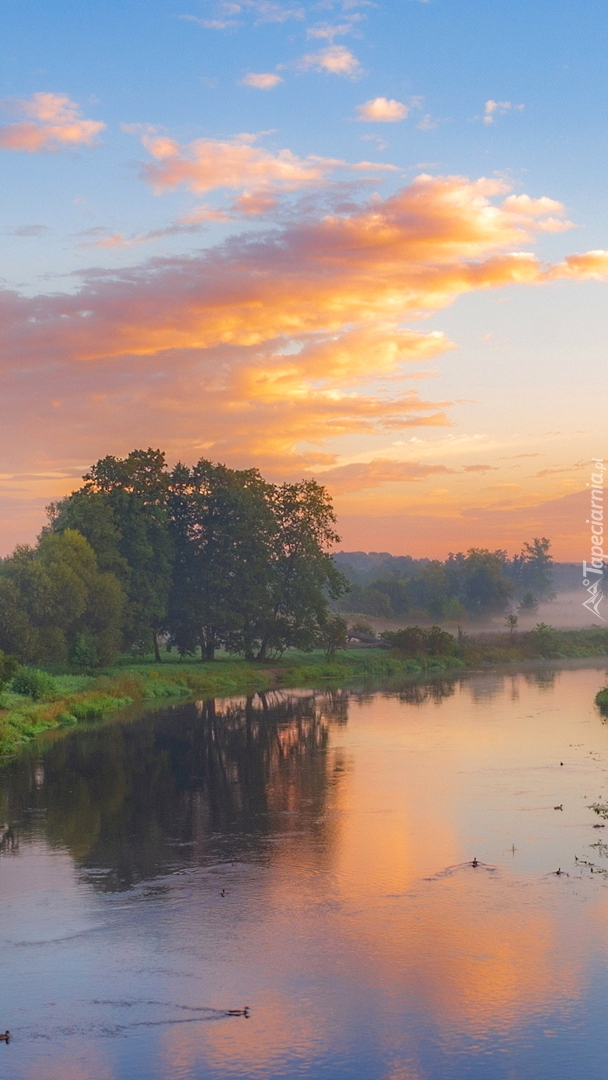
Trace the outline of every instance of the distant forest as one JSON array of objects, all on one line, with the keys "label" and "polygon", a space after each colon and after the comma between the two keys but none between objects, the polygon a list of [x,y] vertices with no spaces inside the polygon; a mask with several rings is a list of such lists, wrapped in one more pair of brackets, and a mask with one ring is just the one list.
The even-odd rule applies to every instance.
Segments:
[{"label": "distant forest", "polygon": [[350,591],[336,603],[341,611],[399,620],[432,619],[450,621],[499,613],[514,605],[523,611],[534,612],[540,601],[554,598],[557,587],[573,587],[580,580],[580,569],[572,564],[554,564],[550,552],[550,541],[544,537],[524,543],[521,553],[510,559],[505,551],[471,548],[465,553],[450,554],[446,560],[415,559],[409,556],[393,556],[388,553],[340,552],[334,555],[334,563],[349,579]]}]

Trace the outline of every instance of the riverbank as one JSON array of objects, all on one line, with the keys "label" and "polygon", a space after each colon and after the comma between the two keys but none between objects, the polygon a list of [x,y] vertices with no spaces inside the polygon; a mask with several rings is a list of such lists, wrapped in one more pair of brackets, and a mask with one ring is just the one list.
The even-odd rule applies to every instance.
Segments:
[{"label": "riverbank", "polygon": [[334,684],[354,686],[390,678],[411,680],[489,668],[500,668],[540,662],[592,659],[608,655],[608,632],[601,629],[559,631],[548,627],[535,632],[517,635],[504,634],[469,636],[462,638],[453,656],[404,656],[395,651],[385,652],[375,649],[340,649],[330,662],[320,651],[309,654],[292,651],[270,664],[262,665],[228,657],[204,664],[195,660],[154,662],[150,657],[136,661],[127,657],[104,673],[95,675],[52,674],[38,698],[8,691],[0,695],[0,755],[9,755],[46,730],[72,727],[80,722],[92,721],[134,704],[192,697],[208,698],[255,694],[279,687],[319,687]]},{"label": "riverbank", "polygon": [[68,675],[51,676],[51,685],[38,701],[27,695],[5,691],[0,697],[0,755],[13,754],[22,745],[50,728],[71,727],[80,722],[93,720],[133,704],[191,697],[211,698],[260,693],[278,687],[321,686],[333,681],[353,685],[392,676],[416,678],[429,673],[459,670],[464,664],[455,657],[436,657],[417,660],[401,658],[369,650],[344,650],[331,662],[326,661],[321,653],[294,654],[266,666],[225,658],[204,664],[194,661],[158,664],[148,660],[120,664],[100,676]]}]

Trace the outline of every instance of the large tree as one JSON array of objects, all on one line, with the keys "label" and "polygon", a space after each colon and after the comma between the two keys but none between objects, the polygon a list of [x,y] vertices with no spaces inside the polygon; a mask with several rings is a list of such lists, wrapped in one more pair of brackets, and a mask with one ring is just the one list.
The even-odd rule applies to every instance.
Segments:
[{"label": "large tree", "polygon": [[37,547],[21,546],[9,557],[0,563],[0,648],[17,656],[21,662],[70,662],[90,666],[112,662],[122,643],[121,625],[123,620],[124,594],[116,575],[99,571],[95,551],[80,533],[69,529],[60,535],[49,533],[43,535]]},{"label": "large tree", "polygon": [[312,479],[273,487],[271,494],[271,508],[274,521],[271,539],[267,580],[263,606],[256,611],[250,627],[250,647],[256,647],[258,659],[265,659],[269,653],[280,654],[289,646],[309,651],[324,634],[328,617],[328,599],[338,599],[348,588],[347,578],[334,565],[330,550],[340,540],[335,531],[336,519],[327,490]]},{"label": "large tree", "polygon": [[269,566],[270,542],[274,526],[269,495],[272,490],[256,469],[236,470],[202,459],[192,468],[180,464],[171,472],[169,500],[170,526],[175,560],[168,621],[172,641],[182,653],[200,647],[202,659],[212,659],[219,645],[251,655],[251,625],[257,611],[264,606]]},{"label": "large tree", "polygon": [[168,477],[164,454],[158,450],[134,450],[124,459],[108,456],[97,462],[85,476],[82,488],[49,508],[51,531],[62,533],[67,528],[78,530],[90,543],[96,553],[101,568],[115,574],[121,582],[127,595],[124,630],[126,643],[146,651],[152,644],[159,662],[158,634],[165,628],[172,577],[173,553],[167,513]]}]

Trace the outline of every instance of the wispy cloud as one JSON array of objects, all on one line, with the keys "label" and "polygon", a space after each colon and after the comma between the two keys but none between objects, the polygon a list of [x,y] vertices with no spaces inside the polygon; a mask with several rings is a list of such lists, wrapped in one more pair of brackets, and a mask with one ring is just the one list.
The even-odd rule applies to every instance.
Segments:
[{"label": "wispy cloud", "polygon": [[350,78],[358,78],[362,73],[362,68],[357,58],[343,45],[332,45],[315,53],[307,54],[300,59],[297,65],[300,70],[313,70],[322,71]]},{"label": "wispy cloud", "polygon": [[79,105],[62,94],[40,92],[35,94],[28,100],[14,100],[1,102],[4,110],[26,118],[0,127],[0,149],[29,152],[54,151],[80,145],[91,146],[100,132],[106,128],[105,123],[83,118]]},{"label": "wispy cloud", "polygon": [[418,482],[431,476],[449,474],[455,471],[443,465],[432,465],[378,458],[366,463],[351,463],[316,472],[319,480],[335,494],[349,493],[378,487],[387,483]]},{"label": "wispy cloud", "polygon": [[408,106],[394,99],[388,99],[385,97],[376,97],[357,107],[358,120],[368,122],[397,122],[406,119],[409,113]]},{"label": "wispy cloud", "polygon": [[35,238],[43,235],[51,229],[48,226],[40,224],[31,224],[9,228],[4,230],[5,235],[22,238]]},{"label": "wispy cloud", "polygon": [[333,43],[335,38],[339,36],[345,36],[353,31],[356,20],[361,18],[361,16],[352,16],[350,22],[339,24],[332,24],[322,23],[307,29],[307,36],[312,39],[325,40]]},{"label": "wispy cloud", "polygon": [[521,111],[526,107],[522,104],[513,104],[509,101],[496,101],[489,99],[485,104],[483,120],[485,124],[490,125],[494,123],[496,116],[503,115],[512,110],[517,111]]},{"label": "wispy cloud", "polygon": [[285,5],[268,0],[241,0],[237,2],[226,1],[217,5],[212,18],[204,18],[190,14],[184,14],[177,17],[183,20],[192,22],[206,29],[221,30],[237,28],[243,24],[243,19],[248,15],[253,15],[255,25],[260,25],[266,23],[284,23],[291,19],[300,20],[305,18],[305,8],[300,5]]},{"label": "wispy cloud", "polygon": [[274,88],[283,81],[282,77],[273,73],[249,73],[242,78],[241,83],[243,85],[263,90],[268,90]]},{"label": "wispy cloud", "polygon": [[433,115],[426,113],[428,114],[424,114],[416,126],[420,131],[428,131],[436,129],[439,125],[439,121],[431,116]]}]

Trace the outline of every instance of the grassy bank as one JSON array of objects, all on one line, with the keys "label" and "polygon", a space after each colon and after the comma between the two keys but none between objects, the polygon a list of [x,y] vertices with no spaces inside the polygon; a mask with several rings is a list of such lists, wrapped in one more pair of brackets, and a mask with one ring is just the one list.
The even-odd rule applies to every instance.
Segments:
[{"label": "grassy bank", "polygon": [[[608,632],[601,629],[558,631],[547,627],[524,634],[480,635],[461,638],[454,656],[405,656],[395,651],[358,649],[340,650],[329,663],[320,652],[309,654],[289,652],[280,659],[264,666],[228,657],[204,664],[193,660],[174,662],[170,659],[159,665],[150,658],[137,661],[125,658],[105,673],[96,675],[55,674],[41,683],[42,689],[38,697],[6,691],[0,695],[0,754],[10,754],[45,730],[70,727],[80,722],[94,720],[132,704],[184,698],[194,696],[205,698],[256,693],[279,687],[319,687],[333,683],[353,685],[390,678],[414,679],[501,664],[514,664],[538,660],[597,657],[608,654]],[[608,711],[608,693],[606,689],[606,701],[596,702]]]},{"label": "grassy bank", "polygon": [[268,667],[232,659],[222,659],[204,664],[195,661],[155,664],[149,660],[120,664],[102,675],[92,676],[61,675],[52,677],[53,688],[46,691],[38,701],[29,696],[5,691],[0,697],[0,754],[11,754],[27,741],[52,728],[71,727],[82,721],[91,721],[132,704],[184,698],[194,696],[203,698],[260,693],[277,687],[322,686],[331,682],[358,683],[392,676],[417,677],[461,668],[464,664],[455,658],[423,658],[419,660],[395,657],[383,652],[345,650],[328,664],[321,653],[292,654]]}]

